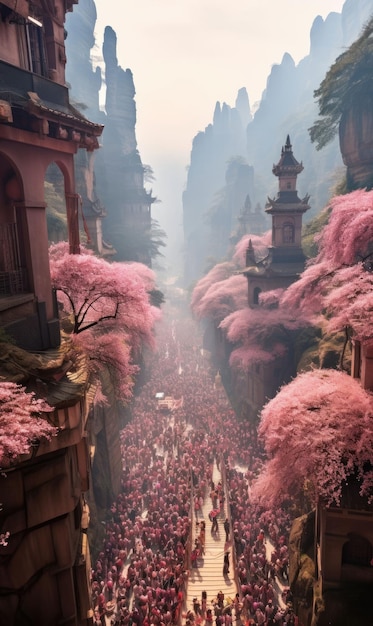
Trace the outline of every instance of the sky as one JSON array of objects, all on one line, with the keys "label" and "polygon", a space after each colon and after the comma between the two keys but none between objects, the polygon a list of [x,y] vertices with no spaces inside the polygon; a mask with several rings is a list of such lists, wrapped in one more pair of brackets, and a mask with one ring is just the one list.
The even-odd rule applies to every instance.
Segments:
[{"label": "sky", "polygon": [[151,166],[154,172],[153,192],[161,202],[153,207],[153,215],[162,224],[162,211],[167,215],[172,211],[180,217],[181,196],[186,180],[186,169],[189,163],[193,137],[212,121],[216,101],[233,106],[239,89],[246,86],[251,106],[259,101],[273,64],[280,63],[285,52],[290,53],[296,64],[309,53],[311,26],[316,16],[321,15],[324,19],[332,11],[341,12],[344,0],[230,0],[114,0],[95,0],[97,11],[95,54],[100,55],[104,28],[109,24],[117,33],[117,53],[119,66],[132,69],[136,91],[137,122],[136,131],[138,147],[143,163]]}]

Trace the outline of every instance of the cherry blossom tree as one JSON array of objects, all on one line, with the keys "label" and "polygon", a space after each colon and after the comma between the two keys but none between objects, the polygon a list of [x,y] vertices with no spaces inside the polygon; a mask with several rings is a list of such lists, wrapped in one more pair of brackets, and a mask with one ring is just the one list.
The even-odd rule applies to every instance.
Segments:
[{"label": "cherry blossom tree", "polygon": [[360,480],[360,494],[373,498],[373,471],[371,467],[373,443],[373,395],[362,388],[357,380],[342,372],[334,370],[316,370],[298,375],[290,384],[283,387],[279,392],[263,409],[259,429],[259,436],[263,441],[269,459],[253,486],[252,497],[268,506],[274,506],[305,494],[312,506],[321,498],[327,505],[340,504],[343,486],[351,476]]},{"label": "cherry blossom tree", "polygon": [[132,393],[134,385],[134,378],[139,371],[139,367],[133,363],[130,343],[126,342],[126,337],[124,333],[112,330],[109,332],[98,332],[90,329],[83,333],[76,335],[72,335],[73,344],[76,350],[85,354],[88,356],[87,365],[89,372],[98,385],[98,389],[96,400],[97,404],[106,404],[107,400],[102,391],[100,382],[100,376],[104,366],[109,370],[114,389],[117,397],[124,401],[128,400],[132,397]]},{"label": "cherry blossom tree", "polygon": [[154,347],[153,331],[156,320],[160,318],[160,310],[150,305],[149,294],[155,283],[155,276],[152,270],[139,263],[109,263],[83,249],[80,255],[69,255],[65,244],[57,244],[50,248],[50,263],[52,283],[57,291],[59,301],[64,313],[64,327],[70,332],[76,348],[85,352],[88,358],[88,366],[92,375],[98,377],[102,367],[108,367],[112,373],[116,391],[122,400],[131,396],[132,376],[139,370],[132,361],[144,346]]},{"label": "cherry blossom tree", "polygon": [[244,268],[246,265],[246,253],[250,240],[254,251],[257,262],[258,261],[264,258],[268,255],[268,249],[271,243],[271,231],[267,231],[265,234],[261,235],[250,234],[244,235],[236,245],[232,260],[238,267]]},{"label": "cherry blossom tree", "polygon": [[150,269],[146,275],[138,269],[141,264],[110,263],[91,254],[82,253],[78,255],[63,254],[56,259],[52,245],[51,264],[50,262],[52,283],[61,298],[61,302],[65,311],[72,319],[72,332],[76,335],[96,326],[106,329],[120,326],[131,338],[132,344],[138,344],[141,339],[152,344],[152,332],[155,316],[155,312],[149,303],[147,291],[150,281]]},{"label": "cherry blossom tree", "polygon": [[314,322],[320,323],[319,313],[325,314],[326,331],[340,331],[350,327],[355,338],[370,342],[373,338],[371,323],[373,277],[372,271],[373,249],[373,191],[358,190],[346,195],[334,197],[331,201],[331,212],[329,221],[318,237],[319,251],[317,256],[311,260],[299,280],[292,284],[283,295],[282,303],[298,312],[300,316],[315,313]]},{"label": "cherry blossom tree", "polygon": [[226,279],[212,283],[202,297],[194,305],[193,311],[198,319],[208,318],[219,322],[232,312],[245,306],[247,302],[247,279],[242,275],[233,274]]},{"label": "cherry blossom tree", "polygon": [[8,468],[16,458],[20,455],[29,453],[34,446],[42,440],[49,440],[58,430],[42,418],[42,414],[53,410],[44,400],[36,399],[34,393],[27,393],[24,387],[12,382],[0,382],[0,468]]},{"label": "cherry blossom tree", "polygon": [[236,369],[247,370],[251,364],[261,362],[269,362],[284,355],[288,350],[293,338],[293,332],[310,325],[310,319],[305,316],[301,318],[295,314],[293,310],[289,310],[284,306],[278,306],[284,289],[277,289],[266,292],[262,292],[259,297],[259,306],[254,308],[246,307],[235,311],[229,315],[220,323],[220,327],[224,330],[229,341],[237,346],[230,355],[230,365]]},{"label": "cherry blossom tree", "polygon": [[193,291],[191,304],[192,310],[198,319],[210,319],[222,329],[233,346],[229,362],[231,367],[245,371],[254,363],[266,363],[285,355],[295,337],[294,332],[313,323],[314,319],[309,312],[299,316],[296,310],[287,306],[279,306],[284,289],[277,289],[261,293],[259,297],[259,307],[248,308],[247,280],[240,271],[246,266],[246,252],[250,244],[257,260],[265,257],[268,253],[268,247],[271,241],[271,232],[262,236],[246,235],[236,245],[232,261],[218,264],[204,277],[200,280]]},{"label": "cherry blossom tree", "polygon": [[263,258],[268,252],[268,246],[270,242],[270,232],[262,236],[254,235],[245,235],[236,245],[233,255],[232,260],[217,264],[203,277],[199,280],[193,291],[191,301],[191,309],[198,319],[209,318],[220,321],[230,313],[245,306],[247,302],[247,280],[238,272],[246,266],[246,251],[250,241],[257,258]]},{"label": "cherry blossom tree", "polygon": [[330,332],[337,332],[344,328],[352,330],[353,337],[362,343],[369,344],[373,342],[372,314],[373,314],[373,275],[372,271],[367,271],[366,267],[362,261],[353,266],[341,269],[330,279],[329,289],[324,299],[324,305],[328,316],[327,329]]},{"label": "cherry blossom tree", "polygon": [[199,280],[193,291],[191,299],[191,308],[193,312],[197,311],[201,300],[204,296],[210,287],[217,283],[227,279],[232,275],[236,268],[232,262],[224,262],[216,265],[204,276]]}]

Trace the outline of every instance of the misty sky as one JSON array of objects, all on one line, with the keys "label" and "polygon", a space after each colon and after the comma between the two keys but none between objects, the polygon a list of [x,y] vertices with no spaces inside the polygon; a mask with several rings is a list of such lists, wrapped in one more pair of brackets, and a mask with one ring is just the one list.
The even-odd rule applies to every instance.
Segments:
[{"label": "misty sky", "polygon": [[118,62],[124,69],[129,68],[133,71],[136,93],[137,117],[136,135],[142,161],[153,168],[156,180],[153,184],[154,193],[163,203],[154,207],[153,213],[158,220],[162,211],[180,210],[182,192],[186,178],[185,168],[189,163],[193,137],[211,122],[216,100],[234,106],[238,89],[246,86],[252,106],[260,98],[272,65],[281,62],[284,53],[289,52],[296,63],[309,53],[309,34],[314,19],[318,14],[324,18],[332,11],[340,12],[345,0],[206,0],[99,0],[95,0],[98,16],[96,27],[97,54],[99,54],[104,27],[109,24],[115,30],[118,40]]}]

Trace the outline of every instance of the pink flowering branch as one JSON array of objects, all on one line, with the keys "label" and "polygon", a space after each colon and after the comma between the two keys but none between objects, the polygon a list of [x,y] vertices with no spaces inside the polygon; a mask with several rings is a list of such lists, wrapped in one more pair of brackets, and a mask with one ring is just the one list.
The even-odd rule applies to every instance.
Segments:
[{"label": "pink flowering branch", "polygon": [[350,328],[354,336],[361,341],[371,341],[373,337],[371,323],[373,280],[370,260],[372,256],[373,236],[373,191],[358,190],[346,195],[334,197],[331,201],[331,213],[329,222],[318,236],[319,252],[315,259],[311,260],[300,278],[287,289],[281,300],[282,304],[299,311],[300,315],[307,314],[325,314],[327,321],[327,330],[335,332]]},{"label": "pink flowering branch", "polygon": [[43,439],[48,440],[58,431],[40,416],[44,413],[54,410],[43,401],[45,400],[36,399],[34,393],[27,393],[24,387],[11,382],[1,382],[0,387],[0,467],[7,468],[20,455],[29,453],[34,446]]}]

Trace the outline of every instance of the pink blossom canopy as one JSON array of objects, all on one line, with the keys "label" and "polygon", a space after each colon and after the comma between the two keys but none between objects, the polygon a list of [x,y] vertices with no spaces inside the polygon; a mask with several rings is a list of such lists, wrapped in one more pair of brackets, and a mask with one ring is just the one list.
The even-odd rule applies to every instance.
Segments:
[{"label": "pink blossom canopy", "polygon": [[299,279],[286,290],[282,299],[283,304],[298,311],[300,315],[315,315],[314,322],[318,323],[317,314],[323,312],[327,314],[327,331],[340,331],[347,327],[351,328],[355,337],[362,341],[371,341],[373,336],[371,326],[373,282],[372,266],[373,242],[373,191],[358,190],[346,195],[334,197],[331,201],[332,210],[329,222],[318,236],[319,252],[316,258],[311,260]]},{"label": "pink blossom canopy", "polygon": [[362,494],[372,496],[373,476],[371,471],[367,471],[367,466],[372,460],[373,438],[373,395],[362,388],[358,381],[345,373],[334,370],[315,370],[298,375],[290,384],[283,387],[280,391],[263,409],[258,434],[262,438],[269,460],[253,488],[253,496],[266,503],[275,504],[300,494],[306,489],[311,502],[316,503],[320,497],[328,504],[339,504],[343,485],[350,475],[359,476]]},{"label": "pink blossom canopy", "polygon": [[84,250],[80,255],[69,255],[65,245],[59,244],[50,247],[50,264],[52,281],[67,319],[71,320],[73,341],[77,347],[87,354],[90,373],[99,377],[100,368],[105,367],[110,369],[115,383],[115,390],[121,399],[129,399],[133,385],[131,377],[139,370],[132,362],[135,354],[146,345],[154,347],[154,337],[153,332],[155,323],[160,317],[160,310],[150,305],[149,294],[155,283],[154,271],[139,263],[110,263]]}]

